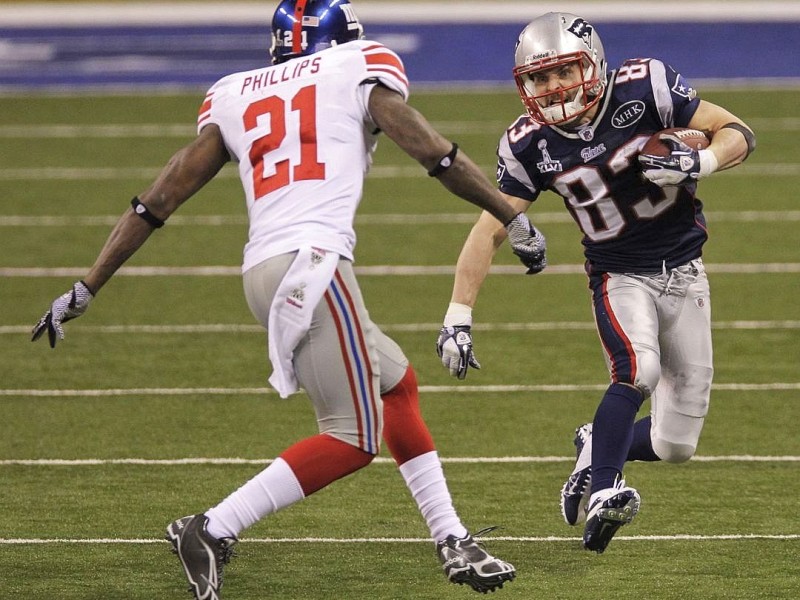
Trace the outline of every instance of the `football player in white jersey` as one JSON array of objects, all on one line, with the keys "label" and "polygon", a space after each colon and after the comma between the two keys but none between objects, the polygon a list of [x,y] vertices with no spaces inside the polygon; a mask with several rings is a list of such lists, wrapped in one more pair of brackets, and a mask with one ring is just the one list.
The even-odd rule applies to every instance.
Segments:
[{"label": "football player in white jersey", "polygon": [[[753,134],[743,121],[725,109],[702,99],[680,74],[657,59],[631,59],[608,74],[603,46],[592,24],[569,13],[549,13],[532,21],[520,34],[515,53],[514,77],[526,112],[510,126],[499,142],[497,176],[500,189],[519,210],[527,210],[544,189],[559,195],[582,232],[595,321],[612,379],[591,422],[576,430],[577,463],[561,491],[562,514],[569,526],[584,523],[583,544],[588,551],[603,552],[617,530],[635,517],[640,505],[639,493],[622,479],[623,464],[628,460],[684,462],[694,454],[708,408],[713,373],[709,289],[701,254],[708,235],[701,201],[696,196],[697,180],[741,163],[756,146]],[[494,253],[506,235],[484,214],[473,228],[459,256],[454,287],[437,346],[445,366],[461,379],[469,366],[478,367],[471,347],[472,309]],[[712,139],[707,149],[693,149],[662,130],[678,127],[700,130]],[[667,156],[641,154],[646,141],[658,132],[671,151]],[[651,414],[636,421],[635,416],[647,397],[651,397]],[[459,345],[448,343],[454,334],[463,337]]]},{"label": "football player in white jersey", "polygon": [[513,209],[474,163],[430,126],[424,117],[406,104],[408,83],[401,58],[381,44],[365,40],[351,3],[345,0],[283,0],[273,18],[272,66],[225,76],[211,87],[199,111],[197,138],[175,154],[152,185],[132,200],[132,207],[120,219],[87,276],[55,301],[33,330],[34,341],[47,332],[52,347],[63,334],[62,324],[80,315],[111,276],[179,206],[212,179],[228,161],[237,161],[251,225],[243,259],[244,290],[252,312],[266,329],[273,372],[270,381],[283,398],[303,387],[314,405],[320,433],[290,446],[268,467],[205,513],[177,519],[168,526],[167,537],[178,555],[195,598],[205,600],[219,598],[223,569],[242,530],[370,463],[384,440],[428,525],[447,579],[485,593],[515,578],[515,567],[483,551],[461,522],[453,506],[436,448],[420,413],[416,377],[402,350],[369,319],[353,269],[354,218],[379,131],[383,132],[455,194],[494,214],[506,227],[514,251],[531,272],[545,267],[545,240],[520,211]]}]

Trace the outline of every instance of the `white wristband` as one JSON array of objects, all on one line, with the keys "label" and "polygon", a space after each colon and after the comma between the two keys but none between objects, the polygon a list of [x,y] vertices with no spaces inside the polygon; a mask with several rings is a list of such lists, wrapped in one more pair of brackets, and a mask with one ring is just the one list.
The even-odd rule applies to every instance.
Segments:
[{"label": "white wristband", "polygon": [[706,149],[698,151],[700,165],[699,174],[699,178],[705,177],[716,171],[718,167],[718,160],[713,151]]},{"label": "white wristband", "polygon": [[451,302],[448,307],[443,323],[445,327],[458,326],[472,326],[472,309],[470,306],[463,304]]}]

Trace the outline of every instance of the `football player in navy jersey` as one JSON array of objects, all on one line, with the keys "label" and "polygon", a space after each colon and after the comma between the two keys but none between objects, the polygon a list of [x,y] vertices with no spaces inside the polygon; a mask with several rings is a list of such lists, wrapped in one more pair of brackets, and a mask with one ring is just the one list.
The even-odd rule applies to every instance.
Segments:
[{"label": "football player in navy jersey", "polygon": [[[684,462],[693,456],[708,408],[713,370],[709,288],[701,257],[707,233],[701,202],[696,196],[698,180],[741,163],[755,147],[755,136],[743,121],[725,109],[700,98],[686,80],[670,66],[656,59],[631,59],[608,73],[603,46],[593,26],[574,14],[548,13],[528,23],[516,43],[514,77],[526,112],[510,126],[499,141],[497,177],[500,189],[515,208],[526,211],[544,189],[557,193],[581,230],[595,320],[611,379],[592,421],[576,429],[577,462],[561,491],[562,516],[569,525],[584,523],[583,546],[601,554],[619,528],[638,514],[640,494],[623,480],[623,465],[628,460]],[[494,254],[506,235],[501,225],[485,212],[474,226],[459,256],[452,296],[437,343],[437,352],[451,374],[463,380],[469,368],[479,368],[471,342],[472,309]],[[655,134],[671,127],[701,130],[711,141],[707,149],[693,150],[676,135],[660,133],[667,155],[642,154],[643,145]],[[651,400],[651,414],[636,421],[636,414],[648,396]]]}]

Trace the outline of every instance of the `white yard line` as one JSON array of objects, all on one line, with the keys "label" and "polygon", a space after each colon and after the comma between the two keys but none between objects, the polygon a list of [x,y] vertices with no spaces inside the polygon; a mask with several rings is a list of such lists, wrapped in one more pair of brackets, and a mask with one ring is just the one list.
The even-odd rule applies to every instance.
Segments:
[{"label": "white yard line", "polygon": [[[627,542],[646,541],[737,541],[760,540],[800,540],[800,534],[735,534],[706,535],[688,534],[636,536],[615,536],[614,540]],[[0,538],[0,545],[34,545],[57,544],[90,545],[120,545],[163,544],[168,542],[162,538]],[[388,537],[368,538],[335,538],[301,537],[299,538],[242,538],[241,542],[265,544],[285,543],[296,544],[354,544],[395,543],[421,543],[430,544],[430,538],[392,538]],[[488,539],[495,541],[546,543],[559,542],[573,542],[581,539],[579,537],[555,536],[507,536],[493,535]]]},{"label": "white yard line", "polygon": [[[274,459],[268,458],[255,459],[233,458],[193,458],[171,459],[148,459],[134,458],[106,459],[93,458],[89,459],[8,459],[0,460],[0,466],[25,466],[66,467],[115,465],[159,466],[210,465],[264,465],[272,463]],[[450,464],[465,464],[572,463],[576,460],[574,456],[509,456],[505,457],[441,457],[442,462]],[[784,462],[800,462],[800,456],[790,456],[721,455],[717,456],[696,456],[690,459],[694,462],[735,462],[739,463]],[[384,465],[395,465],[394,459],[377,457],[372,462]]]},{"label": "white yard line", "polygon": [[[148,388],[62,389],[0,389],[0,397],[76,397],[80,398],[95,397],[160,396],[216,396],[220,395],[239,396],[249,396],[272,395],[276,393],[272,387],[197,387],[161,388]],[[419,386],[419,392],[426,394],[453,393],[476,393],[480,394],[534,392],[544,393],[581,392],[592,392],[605,390],[609,384],[541,384],[537,385],[475,385]],[[773,383],[725,383],[713,384],[712,388],[714,392],[733,391],[793,391],[800,390],[800,382],[775,382]]]},{"label": "white yard line", "polygon": [[[51,227],[94,226],[111,227],[119,220],[119,214],[103,215],[0,215],[0,227]],[[456,224],[473,223],[477,218],[477,212],[465,213],[438,213],[426,214],[412,213],[366,214],[356,215],[356,226],[442,224]],[[731,211],[705,211],[707,219],[714,222],[790,222],[800,221],[800,210]],[[245,214],[231,215],[172,215],[169,220],[170,226],[247,226],[248,220]],[[572,217],[565,211],[553,212],[539,212],[533,211],[530,216],[537,224],[546,223],[573,223]]]},{"label": "white yard line", "polygon": [[[124,276],[143,277],[166,276],[172,277],[181,276],[199,277],[212,276],[241,276],[240,266],[191,266],[175,267],[153,266],[121,267],[114,277]],[[455,272],[454,265],[371,265],[373,266],[355,266],[356,275],[363,276],[452,276]],[[712,274],[765,274],[800,273],[800,263],[706,263],[706,270]],[[64,277],[84,277],[89,267],[0,267],[0,277],[39,278]],[[538,276],[585,274],[583,264],[565,264],[563,265],[550,265]],[[515,265],[495,265],[490,270],[490,275],[520,275],[524,267]]]},{"label": "white yard line", "polygon": [[[216,324],[152,325],[80,325],[80,331],[88,333],[115,334],[174,334],[263,333],[263,326],[256,324],[236,324],[214,323]],[[579,330],[592,331],[596,328],[593,322],[585,321],[557,321],[553,322],[499,323],[486,322],[475,327],[482,332],[503,331],[548,331]],[[756,321],[743,320],[712,322],[712,328],[718,330],[791,330],[800,329],[800,321],[796,320]],[[381,330],[388,332],[428,332],[437,331],[441,327],[440,323],[404,323],[400,324],[380,324]],[[28,335],[31,330],[31,325],[0,325],[0,335]]]}]

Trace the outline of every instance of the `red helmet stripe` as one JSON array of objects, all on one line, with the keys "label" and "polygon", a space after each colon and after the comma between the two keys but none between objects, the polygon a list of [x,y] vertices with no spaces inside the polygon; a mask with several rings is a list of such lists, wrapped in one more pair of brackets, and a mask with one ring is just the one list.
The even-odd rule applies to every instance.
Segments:
[{"label": "red helmet stripe", "polygon": [[297,0],[295,7],[292,40],[292,54],[299,54],[302,50],[302,23],[306,6],[306,0]]}]

